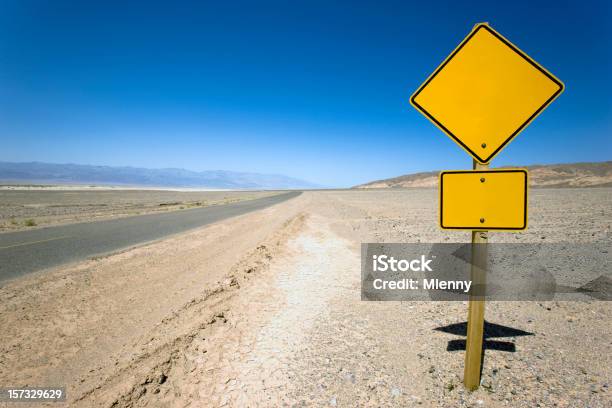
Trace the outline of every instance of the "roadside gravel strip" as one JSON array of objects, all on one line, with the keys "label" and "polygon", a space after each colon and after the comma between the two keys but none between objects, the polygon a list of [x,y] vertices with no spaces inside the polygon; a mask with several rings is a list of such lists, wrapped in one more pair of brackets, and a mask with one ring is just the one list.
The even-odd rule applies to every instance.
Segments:
[{"label": "roadside gravel strip", "polygon": [[[294,199],[117,254],[9,281],[0,291],[0,384],[67,386],[69,406],[95,407],[390,406],[458,407],[611,407],[609,385],[612,374],[610,352],[612,304],[604,301],[564,302],[487,302],[488,327],[482,386],[473,393],[462,388],[466,302],[365,302],[360,297],[360,243],[365,242],[469,242],[469,233],[440,231],[437,226],[436,190],[411,190],[306,192]],[[581,190],[541,190],[531,193],[530,230],[520,234],[491,234],[492,242],[610,242],[612,188]],[[514,347],[492,347],[497,341]]]}]

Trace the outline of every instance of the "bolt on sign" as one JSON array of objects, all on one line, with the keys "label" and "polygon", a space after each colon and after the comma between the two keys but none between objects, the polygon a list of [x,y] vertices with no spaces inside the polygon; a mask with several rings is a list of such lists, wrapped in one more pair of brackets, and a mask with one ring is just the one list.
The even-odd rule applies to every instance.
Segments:
[{"label": "bolt on sign", "polygon": [[[528,172],[523,169],[488,170],[488,163],[564,90],[564,84],[549,72],[485,23],[475,25],[472,31],[416,91],[410,99],[412,105],[463,148],[473,159],[473,170],[443,171],[440,175],[440,226],[444,229],[472,230],[470,280],[477,285],[486,285],[487,243],[489,230],[524,230],[527,226]],[[482,352],[485,299],[470,293],[464,375],[464,386],[472,391],[479,387],[482,365]]]},{"label": "bolt on sign", "polygon": [[449,136],[479,163],[488,163],[497,154],[564,90],[563,83],[506,39],[486,24],[478,24],[450,55],[417,90],[410,99],[412,105]]}]

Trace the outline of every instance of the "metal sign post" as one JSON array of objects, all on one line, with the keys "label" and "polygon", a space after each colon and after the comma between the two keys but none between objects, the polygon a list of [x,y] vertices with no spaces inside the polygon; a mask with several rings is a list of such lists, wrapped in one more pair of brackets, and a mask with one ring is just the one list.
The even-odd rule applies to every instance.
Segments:
[{"label": "metal sign post", "polygon": [[[485,313],[485,300],[484,295],[486,283],[487,261],[487,247],[488,231],[472,231],[471,252],[471,267],[470,278],[472,282],[472,287],[477,289],[476,295],[472,290],[469,296],[467,326],[466,350],[464,370],[464,384],[467,389],[474,390],[478,388],[480,384],[483,350],[484,315]],[[480,165],[474,160],[473,166],[475,170],[482,170],[488,168],[488,165]]]}]

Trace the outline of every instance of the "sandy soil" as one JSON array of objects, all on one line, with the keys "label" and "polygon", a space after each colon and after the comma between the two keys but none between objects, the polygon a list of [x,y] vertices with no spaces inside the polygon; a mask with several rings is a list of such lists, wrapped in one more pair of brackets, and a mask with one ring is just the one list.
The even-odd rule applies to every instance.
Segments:
[{"label": "sandy soil", "polygon": [[[468,241],[468,232],[442,232],[437,228],[435,190],[309,192],[276,206],[101,259],[64,267],[12,281],[0,288],[0,385],[67,385],[70,406],[158,407],[245,406],[486,406],[531,407],[535,406],[610,407],[610,349],[612,308],[608,302],[488,302],[487,321],[526,331],[529,335],[504,338],[516,345],[516,352],[486,350],[481,389],[466,393],[461,384],[464,352],[446,350],[450,341],[462,338],[435,329],[466,320],[465,302],[361,302],[359,244],[363,242],[427,242]],[[612,189],[544,190],[532,192],[530,207],[530,230],[521,234],[494,234],[492,241],[547,242],[610,242]]]},{"label": "sandy soil", "polygon": [[0,233],[52,225],[113,218],[157,212],[178,210],[222,204],[272,195],[278,193],[269,191],[194,191],[121,189],[115,188],[98,188],[78,189],[74,187],[48,187],[44,188],[5,186],[0,191]]}]

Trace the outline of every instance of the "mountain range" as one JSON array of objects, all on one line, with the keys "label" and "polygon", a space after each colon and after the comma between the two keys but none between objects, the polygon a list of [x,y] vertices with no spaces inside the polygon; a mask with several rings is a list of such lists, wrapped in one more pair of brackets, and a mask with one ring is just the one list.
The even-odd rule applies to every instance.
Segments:
[{"label": "mountain range", "polygon": [[[612,161],[599,162],[562,164],[524,166],[529,172],[529,180],[532,187],[562,188],[567,187],[607,187],[612,186]],[[378,188],[404,188],[427,187],[436,187],[438,183],[439,171],[433,171],[410,174],[392,178],[374,181],[353,187],[361,189]]]},{"label": "mountain range", "polygon": [[10,162],[0,162],[0,182],[13,184],[17,183],[26,184],[84,184],[97,185],[190,188],[227,189],[300,189],[321,187],[310,182],[282,175],[226,171],[218,170],[197,172],[178,168],[170,168],[154,169],[131,167],[118,167],[72,164],[57,164],[37,162],[18,163]]}]

